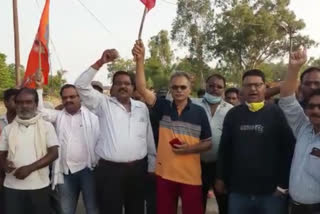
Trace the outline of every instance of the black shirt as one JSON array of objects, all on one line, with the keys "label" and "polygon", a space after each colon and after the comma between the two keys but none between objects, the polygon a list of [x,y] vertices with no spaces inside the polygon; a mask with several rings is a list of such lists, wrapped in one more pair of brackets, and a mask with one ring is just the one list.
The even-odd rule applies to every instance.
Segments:
[{"label": "black shirt", "polygon": [[224,123],[219,153],[218,164],[218,177],[224,181],[231,192],[250,194],[268,194],[274,192],[277,186],[288,189],[289,174],[294,147],[295,139],[282,111],[276,104],[266,104],[262,109],[257,112],[251,112],[246,105],[241,105],[233,108],[227,114]]}]

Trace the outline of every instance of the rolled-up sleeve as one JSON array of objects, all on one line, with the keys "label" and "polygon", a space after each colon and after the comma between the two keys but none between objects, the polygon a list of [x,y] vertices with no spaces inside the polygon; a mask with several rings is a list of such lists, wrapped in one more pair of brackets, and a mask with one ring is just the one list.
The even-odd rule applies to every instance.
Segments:
[{"label": "rolled-up sleeve", "polygon": [[303,126],[307,124],[309,120],[305,114],[303,109],[293,94],[292,96],[282,97],[279,102],[280,107],[284,113],[289,125],[291,128],[296,138],[298,134]]}]

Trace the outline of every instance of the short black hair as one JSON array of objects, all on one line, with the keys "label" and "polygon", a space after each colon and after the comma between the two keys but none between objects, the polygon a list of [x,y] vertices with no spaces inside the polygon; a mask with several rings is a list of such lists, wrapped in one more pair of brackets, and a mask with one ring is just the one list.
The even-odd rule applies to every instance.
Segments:
[{"label": "short black hair", "polygon": [[226,97],[228,93],[236,93],[238,97],[240,92],[239,89],[235,88],[229,88],[225,91],[225,95]]},{"label": "short black hair", "polygon": [[12,96],[16,96],[19,91],[20,90],[13,88],[12,88],[5,90],[3,93],[4,101],[9,101]]},{"label": "short black hair", "polygon": [[303,82],[303,80],[304,76],[308,74],[308,73],[315,72],[320,72],[320,68],[318,67],[313,67],[315,66],[311,67],[310,67],[303,71],[300,77],[300,81]]},{"label": "short black hair", "polygon": [[60,90],[60,95],[62,98],[63,91],[68,88],[74,88],[76,91],[76,89],[75,85],[71,84],[67,84],[63,85],[63,86]]},{"label": "short black hair", "polygon": [[305,102],[308,104],[311,98],[315,96],[320,96],[320,89],[315,89],[315,91],[314,89],[308,98],[305,98]]},{"label": "short black hair", "polygon": [[130,72],[119,70],[121,71],[116,71],[118,72],[114,73],[112,80],[112,84],[114,84],[114,82],[117,76],[124,75],[128,76],[130,78],[131,84],[132,85],[134,86],[135,84],[133,76],[129,73]]},{"label": "short black hair", "polygon": [[265,84],[265,75],[261,70],[257,69],[252,69],[247,71],[243,74],[242,78],[242,82],[246,77],[251,76],[256,76],[261,77],[262,80]]},{"label": "short black hair", "polygon": [[35,89],[27,88],[24,87],[24,88],[19,89],[15,97],[15,101],[17,101],[17,97],[22,94],[28,94],[33,95],[35,103],[38,105],[39,101],[39,99],[37,91]]},{"label": "short black hair", "polygon": [[216,78],[222,80],[224,84],[224,87],[226,87],[226,80],[222,75],[218,74],[214,74],[210,75],[206,80],[206,84],[211,78]]},{"label": "short black hair", "polygon": [[197,96],[200,97],[201,97],[206,93],[205,89],[199,89],[197,92]]}]

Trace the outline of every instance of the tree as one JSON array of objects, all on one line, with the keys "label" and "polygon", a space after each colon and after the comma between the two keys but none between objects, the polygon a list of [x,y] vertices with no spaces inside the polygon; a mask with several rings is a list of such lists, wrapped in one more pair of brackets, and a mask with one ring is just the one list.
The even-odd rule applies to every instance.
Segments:
[{"label": "tree", "polygon": [[146,59],[145,68],[147,82],[149,87],[152,87],[157,90],[168,86],[169,78],[171,74],[174,69],[174,67],[172,63],[174,55],[171,49],[169,35],[168,31],[161,30],[157,35],[152,37],[148,44],[149,49],[150,53],[150,58]]},{"label": "tree", "polygon": [[135,71],[135,62],[131,59],[126,59],[120,58],[114,61],[110,64],[107,65],[109,73],[108,74],[108,78],[112,78],[113,75],[118,71],[126,71],[130,73],[134,73]]},{"label": "tree", "polygon": [[210,33],[214,28],[214,12],[210,0],[178,0],[177,15],[173,22],[172,27],[172,39],[178,42],[179,46],[188,48],[190,56],[188,57],[193,61],[197,61],[198,69],[197,77],[201,79],[203,85],[204,83],[204,75],[203,70],[206,67],[205,62],[209,59],[210,55],[206,54],[208,42],[212,39],[208,37],[214,35]]},{"label": "tree", "polygon": [[290,33],[290,38],[293,39],[293,43],[298,45],[303,44],[308,48],[316,43],[307,36],[304,36],[299,33],[305,26],[303,20],[297,19],[294,13],[287,8],[290,0],[246,0],[240,1],[232,0],[231,7],[227,7],[217,16],[217,20],[215,24],[214,35],[208,44],[208,48],[212,56],[221,60],[221,67],[234,78],[232,81],[239,82],[244,71],[250,69],[255,68],[267,61],[283,56],[289,52],[290,46],[288,33]]},{"label": "tree", "polygon": [[13,87],[15,87],[15,83],[14,79],[13,79],[8,66],[6,63],[6,55],[1,53],[0,54],[0,87],[2,90],[5,89]]},{"label": "tree", "polygon": [[60,96],[60,91],[61,87],[67,82],[63,79],[63,74],[67,72],[68,71],[62,70],[58,70],[56,75],[49,77],[49,81],[47,86],[46,84],[44,87],[44,91],[47,95],[48,94],[55,96]]}]

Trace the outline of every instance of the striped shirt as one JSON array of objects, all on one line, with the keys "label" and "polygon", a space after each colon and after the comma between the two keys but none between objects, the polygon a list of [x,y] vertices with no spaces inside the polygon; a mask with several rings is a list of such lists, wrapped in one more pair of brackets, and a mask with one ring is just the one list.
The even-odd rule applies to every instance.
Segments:
[{"label": "striped shirt", "polygon": [[206,114],[203,108],[193,103],[190,99],[187,105],[179,116],[175,103],[170,101],[162,99],[158,99],[153,108],[156,118],[160,121],[159,134],[159,139],[157,160],[156,169],[156,174],[165,179],[185,184],[194,185],[201,185],[201,175],[200,154],[192,154],[180,155],[176,154],[172,151],[172,147],[169,142],[176,137],[181,141],[190,145],[194,145],[211,138],[211,131],[209,122]]}]

